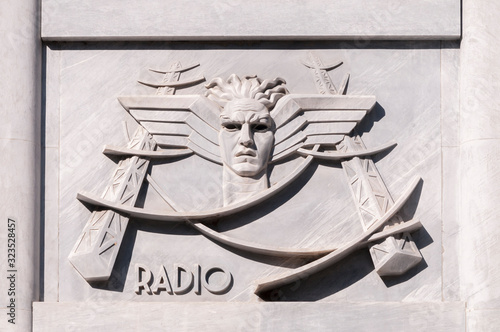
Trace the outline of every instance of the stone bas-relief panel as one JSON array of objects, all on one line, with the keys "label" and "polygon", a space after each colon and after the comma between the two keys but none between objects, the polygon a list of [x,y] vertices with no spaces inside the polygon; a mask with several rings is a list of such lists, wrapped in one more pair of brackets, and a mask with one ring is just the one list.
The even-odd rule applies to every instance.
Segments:
[{"label": "stone bas-relief panel", "polygon": [[[279,290],[264,295],[269,300],[321,300],[322,302],[348,298],[350,301],[439,301],[441,299],[440,255],[440,44],[377,44],[361,49],[346,43],[332,45],[332,49],[265,49],[261,44],[252,49],[206,45],[203,48],[182,49],[181,44],[167,45],[165,49],[150,49],[145,45],[120,50],[120,44],[110,49],[93,49],[78,44],[48,51],[59,54],[59,123],[51,125],[60,127],[59,195],[59,243],[48,244],[48,254],[59,251],[59,301],[254,301],[256,281],[289,273],[319,257],[283,257],[244,250],[241,243],[286,251],[290,248],[314,252],[324,248],[338,248],[358,238],[369,226],[370,218],[359,214],[363,207],[361,197],[348,179],[354,179],[349,170],[367,168],[364,177],[374,177],[388,201],[374,206],[380,219],[398,199],[408,197],[396,217],[408,223],[420,221],[424,227],[408,240],[417,265],[402,276],[381,278],[379,275],[392,274],[377,258],[376,250],[361,249],[319,272],[279,285]],[[204,233],[222,235],[232,241],[220,244],[221,240],[200,234],[199,229],[122,210],[123,218],[102,217],[100,209],[118,208],[107,205],[112,199],[100,196],[109,184],[121,184],[111,180],[120,162],[128,159],[134,144],[127,144],[143,126],[153,135],[154,144],[165,144],[155,138],[164,135],[164,124],[144,102],[160,93],[174,101],[204,95],[208,81],[221,77],[221,88],[227,78],[253,84],[260,78],[272,80],[278,76],[287,82],[280,106],[305,94],[317,104],[319,98],[362,98],[372,104],[354,107],[354,112],[365,112],[347,121],[353,125],[333,132],[329,126],[325,133],[331,137],[341,136],[329,146],[343,142],[335,151],[327,145],[316,151],[313,145],[288,146],[294,152],[280,161],[264,160],[262,165],[230,166],[231,161],[210,160],[205,153],[178,155],[167,159],[151,158],[151,161],[136,164],[134,202],[122,206],[137,207],[140,211],[164,211],[170,199],[170,214],[189,219],[218,207],[220,217],[205,226]],[[215,122],[204,138],[219,144],[223,134],[236,128],[240,133],[250,128],[255,139],[268,130],[274,131],[274,153],[263,154],[273,159],[280,151],[277,142],[307,131],[301,125],[284,135],[270,126],[279,126],[279,116],[273,116],[280,101],[255,113],[262,129],[247,119],[233,119],[241,107],[255,110],[260,105],[227,101],[227,105],[210,104],[204,98],[201,111],[220,106],[229,121]],[[109,280],[93,270],[97,263],[78,265],[77,253],[73,253],[89,220],[105,220],[116,232],[126,225],[118,252],[103,247],[100,253],[115,259]],[[359,151],[355,147],[374,151],[394,140],[398,145],[354,165],[352,158],[336,161],[308,157],[314,154],[332,156]],[[265,201],[245,210],[230,209],[252,200],[252,196],[264,194],[303,166],[304,160],[310,163],[294,181]],[[165,76],[161,71],[168,71],[173,63],[189,67],[190,64],[200,64],[186,71]],[[194,136],[183,132],[186,128],[168,126],[167,131],[175,139]],[[172,87],[156,87],[166,82],[192,82],[182,87],[176,86],[175,96],[169,91]],[[257,193],[248,197],[248,190],[235,190],[234,181],[268,179],[238,185]],[[328,71],[318,63],[310,68],[316,58],[326,64],[344,64]],[[67,258],[80,270],[90,269],[88,283]],[[177,116],[188,109],[185,105],[174,106]],[[316,106],[318,112],[326,113],[332,108]],[[91,234],[103,244],[110,239]],[[223,125],[228,131],[216,131],[212,128]],[[347,95],[335,94],[347,87]],[[239,239],[239,248],[229,242]],[[286,83],[275,80],[275,88]],[[247,75],[257,75],[258,78],[243,79]],[[342,119],[331,120],[337,127]],[[284,126],[298,120],[283,121]],[[415,191],[405,189],[413,183]],[[397,236],[391,245],[398,246]],[[329,82],[337,86],[331,91]]]}]

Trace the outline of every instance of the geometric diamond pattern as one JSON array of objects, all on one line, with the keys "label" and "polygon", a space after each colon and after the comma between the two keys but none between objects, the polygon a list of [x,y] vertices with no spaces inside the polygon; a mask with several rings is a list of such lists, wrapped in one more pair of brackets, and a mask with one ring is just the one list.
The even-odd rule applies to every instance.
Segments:
[{"label": "geometric diamond pattern", "polygon": [[[367,157],[356,157],[342,162],[342,167],[351,191],[361,222],[362,226],[365,231],[385,214],[394,204],[393,200],[371,158]],[[399,273],[403,270],[409,268],[420,261],[421,256],[417,249],[410,254],[411,258],[406,258],[407,252],[397,247],[395,236],[388,236],[382,243],[370,246],[370,252],[379,275],[389,275],[393,273]],[[337,91],[326,70],[322,69],[322,63],[320,58],[310,53],[311,66],[307,66],[313,69],[314,81],[320,94],[335,94],[344,93],[344,91]],[[359,135],[352,137],[345,135],[343,140],[336,145],[336,150],[340,152],[366,151],[366,148]],[[385,227],[401,223],[403,220],[398,213],[386,223]],[[414,249],[416,246],[408,233],[405,233],[405,240],[401,243],[410,243]],[[377,268],[377,262],[385,261],[383,267]]]},{"label": "geometric diamond pattern", "polygon": [[[367,157],[356,157],[342,162],[342,167],[351,191],[364,231],[376,222],[393,206],[394,202],[371,158]],[[403,250],[398,250],[396,241],[394,236],[388,236],[382,243],[369,246],[376,269],[380,276],[401,273],[401,271],[409,268],[420,261],[421,256],[418,250],[410,255]],[[320,58],[311,53],[309,55],[311,65],[306,65],[313,70],[314,80],[319,93],[324,94],[344,94],[343,88],[339,92],[335,87],[329,75],[323,66]],[[367,151],[359,135],[352,137],[345,135],[343,140],[336,145],[336,150],[340,152]],[[401,215],[397,214],[386,223],[385,228],[402,222]],[[404,238],[416,248],[410,235],[406,234]],[[382,261],[384,262],[383,266],[377,264]]]},{"label": "geometric diamond pattern", "polygon": [[[77,270],[88,280],[107,280],[111,274],[129,219],[116,212],[109,210],[96,210],[92,214],[79,239],[69,255],[69,259]],[[148,169],[150,159],[133,156],[121,160],[102,196],[106,200],[130,206],[134,206]],[[146,129],[140,125],[126,147],[131,149],[152,151],[156,149],[156,143]],[[182,68],[179,61],[171,65],[170,71],[164,74],[163,83],[177,81],[180,76],[180,71],[174,71]],[[175,94],[175,88],[169,87],[159,87],[156,92],[157,95]]]},{"label": "geometric diamond pattern", "polygon": [[335,87],[326,70],[321,69],[323,66],[321,59],[313,53],[309,53],[310,64],[312,65],[313,69],[314,82],[316,86],[319,93],[322,94],[338,94],[337,90]]},{"label": "geometric diamond pattern", "polygon": [[[374,164],[370,157],[360,158],[356,157],[349,160],[342,162],[343,169],[350,185],[351,190],[364,230],[368,228],[386,213],[394,204],[394,202]],[[403,273],[421,260],[421,256],[409,233],[405,233],[404,238],[398,240],[393,236],[387,237],[382,243],[370,245],[369,250],[377,272],[380,276],[395,275]],[[360,150],[365,148],[364,144],[359,136],[351,137],[346,136],[342,142],[336,148],[344,152]],[[403,221],[398,212],[387,224],[386,227],[400,223]],[[412,251],[404,250],[405,245],[411,247]]]},{"label": "geometric diamond pattern", "polygon": [[[83,275],[88,269],[88,262],[92,262],[93,268],[92,274],[101,276],[110,275],[124,235],[129,219],[111,210],[96,210],[92,214],[81,235],[69,257],[70,261]],[[128,158],[121,160],[102,196],[104,198],[111,201],[134,206],[149,166],[149,160],[137,156],[133,156]],[[154,149],[156,145],[151,136],[143,127],[138,127],[127,148],[136,149]],[[100,269],[97,273],[94,269]]]},{"label": "geometric diamond pattern", "polygon": [[[356,157],[342,162],[343,169],[348,181],[364,230],[368,228],[377,220],[385,214],[394,204],[393,200],[376,168],[374,163],[370,157]],[[359,136],[352,137],[346,136],[342,142],[337,146],[337,150],[344,152],[349,152],[363,150],[367,150]]]}]

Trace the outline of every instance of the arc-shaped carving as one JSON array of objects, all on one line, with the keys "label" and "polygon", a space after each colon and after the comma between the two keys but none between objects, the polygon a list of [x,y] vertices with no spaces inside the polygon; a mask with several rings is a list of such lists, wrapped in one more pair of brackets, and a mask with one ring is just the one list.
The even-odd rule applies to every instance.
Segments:
[{"label": "arc-shaped carving", "polygon": [[[363,233],[338,248],[293,248],[275,247],[235,238],[207,227],[202,222],[243,211],[268,199],[299,177],[315,158],[340,161],[346,171],[351,163],[392,147],[396,144],[391,142],[375,149],[345,149],[346,142],[351,142],[350,133],[375,104],[375,96],[344,96],[348,77],[337,91],[325,71],[341,65],[323,66],[318,58],[311,55],[311,63],[303,63],[314,71],[316,83],[322,95],[288,94],[282,79],[278,79],[280,99],[276,98],[269,107],[261,105],[247,96],[220,106],[203,96],[173,96],[176,87],[199,82],[195,80],[178,82],[180,72],[195,66],[182,68],[180,63],[174,63],[169,71],[153,70],[166,75],[161,83],[141,83],[158,88],[156,96],[119,97],[120,104],[140,123],[140,146],[132,142],[126,147],[106,146],[103,153],[124,156],[133,161],[124,171],[120,165],[112,184],[102,196],[81,192],[77,198],[105,209],[94,213],[70,256],[71,261],[87,280],[105,280],[109,276],[129,217],[161,221],[186,223],[207,237],[241,250],[270,256],[320,258],[299,268],[262,281],[258,285],[255,292],[259,293],[295,280],[333,264],[353,251],[369,244],[403,232],[412,231],[422,226],[418,220],[394,223],[390,221],[410,196],[420,179],[415,178],[399,200],[385,204],[378,214],[373,214],[374,220],[365,226]],[[224,183],[224,207],[198,212],[180,211],[173,201],[164,194],[158,184],[146,172],[150,158],[169,158],[187,156],[193,153],[213,162],[223,165]],[[269,162],[276,162],[292,156],[300,156],[304,159],[297,169],[268,189],[267,167]],[[157,211],[135,207],[135,199],[145,178],[171,208]],[[248,160],[258,154],[249,147],[255,142],[261,142],[260,151],[266,151],[260,157],[257,171],[247,165],[243,169],[231,168],[232,158],[243,157],[243,162],[251,164]],[[239,78],[232,74],[233,79],[245,85],[263,83],[256,77]],[[107,259],[88,271],[85,264],[96,257]],[[235,175],[243,178],[244,185],[236,186]],[[320,147],[335,147],[335,150],[320,151]],[[232,144],[244,149],[234,153]],[[253,177],[266,180],[263,182],[252,182]],[[246,114],[244,121],[237,117],[242,113]],[[253,141],[251,137],[260,137],[261,141]],[[383,271],[391,269],[384,263]],[[235,154],[228,158],[229,153]]]},{"label": "arc-shaped carving", "polygon": [[[190,220],[184,220],[188,225],[197,230],[205,236],[219,242],[240,250],[262,255],[282,257],[319,257],[334,251],[338,248],[321,248],[317,249],[311,248],[292,248],[278,247],[265,245],[252,241],[248,241],[233,237],[216,231],[207,226],[202,223],[191,222]],[[365,241],[366,246],[372,242],[387,238],[389,236],[404,232],[412,232],[422,227],[420,221],[416,220],[409,220],[411,221],[385,227],[383,231],[374,234]],[[147,181],[154,189],[174,211],[179,211],[178,205],[170,198],[156,181],[149,175],[147,175]]]},{"label": "arc-shaped carving", "polygon": [[368,238],[392,218],[401,208],[411,195],[420,181],[420,177],[414,177],[399,199],[395,203],[381,218],[376,221],[365,231],[333,252],[323,257],[303,266],[285,273],[269,277],[257,282],[257,286],[254,293],[258,294],[273,289],[300,279],[312,274],[320,271],[332,265],[356,250],[361,248],[365,243]]},{"label": "arc-shaped carving", "polygon": [[[235,238],[215,231],[201,223],[194,223],[187,221],[190,226],[194,228],[207,237],[237,249],[257,254],[280,257],[318,257],[332,252],[338,249],[337,247],[316,249],[312,248],[292,248],[276,247],[265,245],[258,243]],[[360,245],[365,246],[372,242],[378,241],[392,235],[404,232],[412,232],[422,227],[420,221],[416,220],[412,220],[410,221],[388,227],[382,231],[374,234]]]},{"label": "arc-shaped carving", "polygon": [[[73,265],[86,280],[107,280],[110,275],[124,235],[129,219],[128,217],[111,210],[98,210],[93,212],[69,256],[69,260]],[[149,159],[144,159],[134,154],[120,162],[111,180],[102,197],[111,202],[125,206],[134,206],[147,171],[149,163]],[[153,150],[157,147],[148,132],[140,126],[128,145],[128,149],[138,151]]]},{"label": "arc-shaped carving", "polygon": [[206,211],[198,212],[179,212],[150,210],[128,206],[101,198],[97,195],[91,193],[83,192],[78,193],[77,198],[82,201],[98,206],[103,207],[124,213],[132,217],[159,221],[182,222],[187,219],[191,220],[200,221],[227,216],[239,212],[256,205],[262,202],[276,194],[282,190],[291,183],[303,173],[313,160],[313,156],[307,156],[302,162],[293,172],[273,186],[264,191],[258,193],[253,196],[249,200],[232,204],[224,207]]},{"label": "arc-shaped carving", "polygon": [[155,158],[159,159],[175,157],[186,156],[193,154],[193,151],[189,149],[158,149],[154,151],[137,150],[126,148],[118,147],[110,145],[105,145],[103,149],[103,153],[107,155],[126,156],[135,156],[151,158],[155,159]]},{"label": "arc-shaped carving", "polygon": [[297,151],[298,155],[306,156],[311,155],[318,159],[333,160],[343,160],[352,158],[357,157],[364,157],[374,155],[384,151],[393,148],[398,144],[395,142],[390,142],[376,148],[370,149],[366,149],[358,151],[351,151],[347,152],[339,151],[328,151],[322,152],[316,151],[316,152],[306,149],[300,147]]}]

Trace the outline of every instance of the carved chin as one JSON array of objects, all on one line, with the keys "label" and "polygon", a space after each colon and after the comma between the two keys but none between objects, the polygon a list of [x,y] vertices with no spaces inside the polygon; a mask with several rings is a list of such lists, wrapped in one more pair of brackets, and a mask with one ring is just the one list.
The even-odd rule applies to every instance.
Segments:
[{"label": "carved chin", "polygon": [[255,176],[259,174],[263,171],[263,167],[261,165],[257,165],[248,163],[239,163],[230,167],[233,171],[235,173],[240,176],[245,177],[251,177]]}]

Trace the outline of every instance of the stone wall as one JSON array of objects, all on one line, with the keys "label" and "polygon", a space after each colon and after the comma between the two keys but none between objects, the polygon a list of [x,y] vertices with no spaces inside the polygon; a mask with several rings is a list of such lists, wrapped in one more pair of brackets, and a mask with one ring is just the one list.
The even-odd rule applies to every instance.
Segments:
[{"label": "stone wall", "polygon": [[[1,329],[47,331],[119,329],[127,331],[161,329],[186,330],[374,330],[496,331],[498,303],[495,210],[498,176],[496,138],[497,70],[495,53],[498,5],[481,0],[412,1],[315,1],[282,3],[206,1],[86,2],[43,0],[41,4],[2,4],[3,43],[2,70],[3,166],[2,186],[5,253],[2,268],[7,275],[2,281],[4,312]],[[247,74],[264,79],[284,78],[287,92],[275,105],[241,112],[260,117],[259,123],[205,97],[208,82],[220,76],[222,83],[234,74],[242,81]],[[245,148],[243,163],[255,163],[267,131],[273,146],[258,174],[241,174],[230,165],[240,154],[227,158],[225,129]],[[245,130],[252,144],[241,142]],[[231,120],[219,121],[220,112]]]}]

